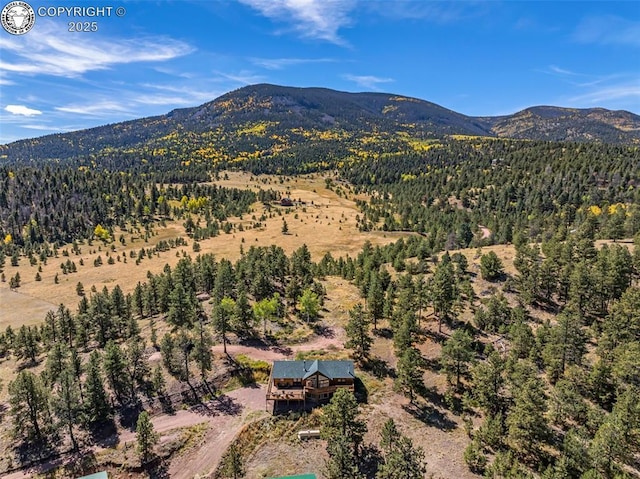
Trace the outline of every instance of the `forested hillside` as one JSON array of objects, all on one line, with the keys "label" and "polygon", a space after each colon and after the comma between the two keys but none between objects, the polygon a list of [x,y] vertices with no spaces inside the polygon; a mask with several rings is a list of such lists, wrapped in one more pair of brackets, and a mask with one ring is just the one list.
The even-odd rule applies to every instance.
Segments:
[{"label": "forested hillside", "polygon": [[[577,110],[554,107],[534,107],[508,116],[494,117],[470,117],[423,100],[397,95],[378,93],[348,93],[320,88],[297,88],[260,84],[237,89],[199,107],[174,110],[166,115],[136,120],[75,132],[51,135],[0,146],[0,162],[28,164],[45,160],[73,160],[90,163],[96,160],[101,166],[121,168],[141,164],[142,160],[153,161],[157,168],[169,155],[174,160],[212,163],[257,158],[277,161],[282,153],[294,155],[312,145],[320,155],[340,159],[350,154],[340,146],[345,140],[351,143],[366,142],[371,135],[382,134],[408,149],[418,147],[422,140],[450,135],[475,135],[537,140],[570,141],[622,144],[637,144],[640,140],[640,117],[629,112],[598,109]],[[176,167],[179,163],[171,162],[169,167]]]}]

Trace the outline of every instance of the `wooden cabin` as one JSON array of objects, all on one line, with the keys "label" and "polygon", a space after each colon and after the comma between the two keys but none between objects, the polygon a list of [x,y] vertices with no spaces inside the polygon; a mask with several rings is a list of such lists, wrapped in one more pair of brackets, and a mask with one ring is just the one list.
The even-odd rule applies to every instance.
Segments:
[{"label": "wooden cabin", "polygon": [[338,388],[346,388],[354,392],[355,381],[354,364],[352,360],[335,360],[331,361],[319,360],[309,361],[303,360],[301,361],[275,361],[272,368],[266,395],[266,401],[274,401],[274,408],[283,403],[289,405],[302,403],[305,407],[308,400],[314,403],[327,402]]}]

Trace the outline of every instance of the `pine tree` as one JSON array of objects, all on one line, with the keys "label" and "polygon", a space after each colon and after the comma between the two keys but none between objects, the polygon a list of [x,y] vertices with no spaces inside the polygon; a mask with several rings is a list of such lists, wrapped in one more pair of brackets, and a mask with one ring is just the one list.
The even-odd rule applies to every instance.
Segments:
[{"label": "pine tree", "polygon": [[253,335],[255,318],[247,296],[246,290],[242,282],[238,287],[237,296],[233,318],[233,328],[236,332],[238,334],[244,337]]},{"label": "pine tree", "polygon": [[120,404],[124,404],[127,394],[130,390],[129,381],[129,376],[127,372],[127,361],[125,355],[120,346],[112,341],[109,341],[106,346],[103,361],[103,367],[108,384],[115,395]]},{"label": "pine tree", "polygon": [[[209,331],[205,326],[202,316],[201,314],[198,324],[198,328],[194,335],[194,346],[191,356],[198,366],[200,370],[200,375],[203,382],[208,385],[206,381],[207,372],[212,370],[212,359],[211,348],[213,344],[213,339]],[[224,303],[227,298],[223,298],[221,305]],[[225,341],[225,354],[226,352],[226,339]],[[232,311],[231,306],[228,310]]]},{"label": "pine tree", "polygon": [[155,394],[161,397],[166,394],[166,381],[162,372],[160,365],[156,365],[153,370],[152,375],[152,379],[151,379],[153,387]]},{"label": "pine tree", "polygon": [[390,282],[385,292],[384,298],[383,309],[383,317],[387,318],[391,318],[393,316],[394,308],[395,294],[395,290],[394,286],[392,282]]},{"label": "pine tree", "polygon": [[445,255],[438,265],[431,282],[431,288],[432,300],[434,311],[438,319],[438,332],[442,333],[442,322],[447,323],[451,318],[453,309],[453,305],[456,296],[455,279],[451,260]]},{"label": "pine tree", "polygon": [[108,419],[111,409],[108,396],[104,386],[104,380],[101,368],[101,356],[97,351],[93,351],[90,356],[86,367],[85,392],[85,413],[87,421],[91,424],[99,423]]},{"label": "pine tree", "polygon": [[582,321],[581,317],[578,313],[567,308],[558,317],[558,324],[552,328],[549,342],[546,344],[543,353],[543,357],[552,382],[554,382],[563,375],[567,366],[582,363],[582,358],[586,352],[586,336],[582,329]]},{"label": "pine tree", "polygon": [[481,256],[480,261],[480,265],[481,275],[483,279],[490,281],[494,281],[500,278],[504,273],[504,267],[502,262],[494,251],[490,251],[490,252]]},{"label": "pine tree", "polygon": [[373,321],[374,330],[377,329],[377,324],[378,320],[382,319],[384,311],[384,300],[385,298],[378,274],[372,273],[367,296],[367,307],[370,315]]},{"label": "pine tree", "polygon": [[125,350],[127,382],[129,389],[129,400],[136,400],[136,385],[144,387],[149,371],[149,366],[144,355],[145,343],[137,338],[134,337],[127,341]]},{"label": "pine tree", "polygon": [[325,461],[324,476],[328,479],[364,479],[365,476],[359,472],[357,464],[357,458],[354,452],[351,444],[348,438],[343,436],[339,436],[327,444],[327,451],[330,457]]},{"label": "pine tree", "polygon": [[640,452],[640,405],[637,400],[640,389],[636,387],[630,387],[620,394],[611,414],[609,414],[596,433],[590,447],[589,452],[594,464],[594,468],[605,477],[618,477],[615,473],[619,473],[621,464],[632,464],[634,455]]},{"label": "pine tree", "polygon": [[407,349],[412,348],[416,341],[418,330],[415,314],[411,311],[406,311],[400,320],[395,322],[395,326],[393,333],[393,342],[396,355],[400,355]]},{"label": "pine tree", "polygon": [[153,451],[154,447],[158,442],[158,436],[154,429],[153,425],[147,412],[143,411],[139,416],[136,425],[136,432],[137,450],[141,458],[141,461],[143,465],[147,463],[153,457],[154,453]]},{"label": "pine tree", "polygon": [[410,438],[401,435],[395,442],[393,447],[385,454],[384,463],[377,472],[376,479],[422,479],[426,471],[424,460],[424,451],[420,448],[414,446]]},{"label": "pine tree", "polygon": [[385,454],[389,453],[394,449],[400,434],[395,423],[393,419],[389,418],[384,424],[381,432],[381,438],[380,445]]},{"label": "pine tree", "polygon": [[504,361],[497,351],[493,350],[489,353],[486,361],[480,362],[475,365],[472,370],[473,385],[472,392],[479,405],[488,415],[495,415],[503,409],[505,399],[503,390],[505,381],[503,375],[505,367]]},{"label": "pine tree", "polygon": [[416,392],[423,388],[424,384],[423,378],[424,368],[424,361],[419,351],[415,348],[411,347],[404,351],[399,358],[397,368],[396,386],[405,394],[409,396],[411,404],[414,402]]},{"label": "pine tree", "polygon": [[53,410],[58,420],[58,427],[66,429],[69,435],[74,451],[78,451],[78,446],[74,431],[78,424],[83,422],[82,415],[83,411],[80,399],[80,391],[79,384],[76,380],[73,370],[69,366],[61,373],[58,386],[55,391],[51,402]]},{"label": "pine tree", "polygon": [[440,361],[449,381],[455,376],[456,380],[456,387],[460,388],[460,377],[468,371],[469,364],[472,360],[474,356],[473,347],[473,338],[464,330],[458,328],[453,334],[445,343],[443,347]]},{"label": "pine tree", "polygon": [[366,424],[362,420],[358,418],[359,410],[356,399],[352,392],[344,388],[340,388],[334,394],[329,404],[323,408],[323,414],[321,418],[322,427],[321,432],[322,437],[327,440],[327,445],[328,451],[331,446],[342,439],[347,439],[349,448],[355,457],[358,457],[359,450],[363,440],[364,435],[367,430]]},{"label": "pine tree", "polygon": [[353,349],[353,355],[356,360],[360,362],[364,361],[368,357],[373,341],[369,332],[369,322],[365,312],[361,304],[356,304],[349,312],[349,321],[345,328],[346,334],[348,339],[345,345],[346,348]]},{"label": "pine tree", "polygon": [[513,405],[506,420],[508,434],[507,438],[514,450],[521,456],[536,458],[540,452],[540,445],[547,439],[549,431],[545,416],[547,408],[543,383],[535,374],[532,368],[525,369],[526,367],[515,373],[521,376],[516,378],[513,384],[512,393],[514,398]]},{"label": "pine tree", "polygon": [[68,351],[64,344],[65,343],[54,343],[46,359],[44,376],[47,386],[52,387],[57,383],[64,369],[66,368],[68,356]]},{"label": "pine tree", "polygon": [[52,420],[49,408],[49,401],[50,395],[49,391],[44,385],[39,377],[27,370],[22,370],[17,376],[15,380],[9,383],[8,389],[10,406],[10,414],[13,418],[15,439],[31,439],[39,442],[45,439],[46,435],[52,424]]},{"label": "pine tree", "polygon": [[214,306],[213,315],[213,324],[215,329],[221,337],[223,342],[223,348],[225,355],[227,352],[227,333],[230,329],[231,322],[235,309],[236,303],[231,297],[224,297]]},{"label": "pine tree", "polygon": [[197,301],[195,294],[187,292],[181,283],[176,283],[173,289],[169,295],[169,307],[167,317],[167,321],[176,328],[187,326],[191,326],[195,320],[197,315],[196,308]]}]

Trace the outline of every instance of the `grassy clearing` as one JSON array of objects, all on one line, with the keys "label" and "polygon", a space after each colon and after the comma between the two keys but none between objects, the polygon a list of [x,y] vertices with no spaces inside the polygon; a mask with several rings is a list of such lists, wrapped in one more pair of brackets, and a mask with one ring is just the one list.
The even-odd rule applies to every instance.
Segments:
[{"label": "grassy clearing", "polygon": [[[61,248],[58,258],[49,258],[46,264],[30,266],[27,258],[21,258],[20,265],[13,268],[8,261],[4,271],[8,282],[0,283],[0,328],[41,323],[46,312],[62,303],[74,311],[80,298],[76,292],[76,283],[81,282],[87,294],[93,286],[99,291],[105,286],[110,289],[119,284],[125,293],[132,292],[137,283],[145,281],[148,270],[157,275],[167,263],[173,267],[181,257],[188,254],[194,258],[193,241],[187,238],[182,222],[167,222],[166,226],[155,228],[153,236],[146,240],[137,232],[116,232],[114,237],[125,236],[125,245],[118,242],[106,246],[95,240],[92,245],[80,244],[81,254],[72,253],[70,244]],[[335,257],[348,254],[355,257],[367,239],[373,244],[386,244],[396,240],[402,235],[380,232],[359,232],[355,218],[359,213],[352,194],[340,196],[326,187],[324,175],[297,177],[253,176],[247,173],[229,172],[228,179],[215,182],[223,186],[254,189],[274,189],[283,195],[307,203],[290,208],[272,207],[272,217],[262,221],[263,227],[256,229],[247,229],[253,221],[268,213],[261,203],[254,204],[250,213],[240,218],[231,218],[230,222],[236,226],[232,233],[200,241],[201,253],[213,253],[219,258],[227,258],[233,261],[240,257],[240,247],[279,245],[289,254],[306,243],[316,262],[329,251]],[[186,238],[189,245],[156,254],[151,258],[145,257],[138,266],[130,253],[136,254],[142,248],[151,249],[161,241],[178,237]],[[20,272],[21,287],[15,292],[9,291],[8,279]],[[60,265],[68,260],[73,261],[77,268],[77,273],[63,274]],[[289,234],[281,234],[283,218],[288,223]],[[94,262],[100,255],[103,265],[95,268]],[[39,266],[41,281],[34,281]],[[69,249],[69,257],[62,255],[64,249]],[[108,264],[109,255],[114,258],[114,264]],[[241,224],[244,231],[238,230]],[[59,282],[55,283],[56,274]]]}]

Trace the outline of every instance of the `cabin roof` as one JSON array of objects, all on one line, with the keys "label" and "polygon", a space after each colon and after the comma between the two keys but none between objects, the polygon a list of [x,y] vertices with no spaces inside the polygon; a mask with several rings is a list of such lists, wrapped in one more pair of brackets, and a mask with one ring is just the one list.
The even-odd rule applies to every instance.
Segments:
[{"label": "cabin roof", "polygon": [[353,361],[347,360],[320,360],[308,361],[304,360],[302,361],[274,361],[272,372],[273,379],[306,379],[316,373],[318,373],[330,379],[355,378]]},{"label": "cabin roof", "polygon": [[101,471],[96,473],[80,477],[80,478],[77,479],[109,479],[108,473],[105,471]]}]

